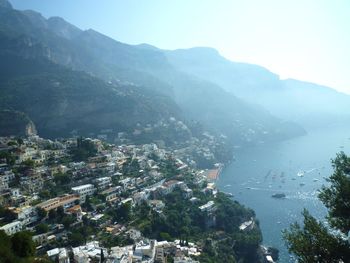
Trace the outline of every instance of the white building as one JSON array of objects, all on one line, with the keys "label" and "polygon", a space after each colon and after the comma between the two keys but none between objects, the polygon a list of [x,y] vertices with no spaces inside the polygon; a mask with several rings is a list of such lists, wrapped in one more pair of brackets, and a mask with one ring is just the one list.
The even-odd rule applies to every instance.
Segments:
[{"label": "white building", "polygon": [[155,240],[149,240],[151,241],[145,240],[143,240],[136,244],[133,256],[134,261],[141,260],[141,261],[147,259],[154,260],[155,256],[155,246],[157,241]]},{"label": "white building", "polygon": [[19,221],[16,221],[12,222],[1,227],[0,226],[0,230],[2,230],[8,235],[12,235],[16,233],[21,231],[23,226],[22,227],[22,223]]},{"label": "white building", "polygon": [[80,195],[80,199],[82,203],[84,203],[86,199],[86,196],[91,195],[93,195],[96,189],[95,188],[92,184],[86,184],[81,186],[73,187],[71,188],[73,192]]},{"label": "white building", "polygon": [[97,178],[96,181],[97,187],[100,189],[105,189],[109,187],[111,183],[112,182],[111,177],[100,177],[102,178]]},{"label": "white building", "polygon": [[106,248],[100,247],[98,241],[92,241],[83,246],[76,247],[72,249],[74,257],[74,262],[79,263],[88,263],[94,260],[95,261],[99,262],[99,261],[101,257],[101,250],[105,257],[109,256]]},{"label": "white building", "polygon": [[60,263],[70,263],[69,255],[67,250],[64,248],[57,248],[49,250],[47,252],[48,257],[52,260],[52,261]]}]

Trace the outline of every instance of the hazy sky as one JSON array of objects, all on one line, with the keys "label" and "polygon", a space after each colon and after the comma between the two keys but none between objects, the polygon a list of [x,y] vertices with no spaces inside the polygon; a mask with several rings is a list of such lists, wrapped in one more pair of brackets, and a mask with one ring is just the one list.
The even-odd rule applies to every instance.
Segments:
[{"label": "hazy sky", "polygon": [[120,41],[132,44],[147,43],[165,49],[187,48],[197,46],[209,46],[218,49],[221,54],[234,61],[248,62],[263,66],[278,74],[283,78],[294,78],[330,86],[350,94],[350,1],[346,0],[15,0],[14,0],[10,0],[16,9],[33,9],[42,13],[45,17],[54,16],[60,16],[79,27],[83,29],[92,28]]}]

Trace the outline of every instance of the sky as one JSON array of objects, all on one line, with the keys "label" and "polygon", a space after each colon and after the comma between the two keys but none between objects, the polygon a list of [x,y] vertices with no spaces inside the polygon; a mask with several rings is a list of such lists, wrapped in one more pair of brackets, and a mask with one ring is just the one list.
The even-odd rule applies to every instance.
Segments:
[{"label": "sky", "polygon": [[163,49],[169,49],[188,48],[198,46],[206,46],[215,48],[224,56],[233,61],[250,63],[260,65],[279,75],[282,79],[291,78],[322,84],[350,94],[350,1],[346,0],[190,0],[10,0],[14,7],[21,10],[32,9],[42,13],[45,17],[59,16],[82,29],[92,28],[121,42],[132,44],[148,43]]}]

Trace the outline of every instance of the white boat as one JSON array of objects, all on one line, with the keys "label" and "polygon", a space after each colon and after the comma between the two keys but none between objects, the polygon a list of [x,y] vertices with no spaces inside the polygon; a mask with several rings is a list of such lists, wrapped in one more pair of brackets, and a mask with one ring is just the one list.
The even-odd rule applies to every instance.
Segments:
[{"label": "white boat", "polygon": [[298,177],[303,177],[305,173],[304,171],[299,171],[297,174]]}]

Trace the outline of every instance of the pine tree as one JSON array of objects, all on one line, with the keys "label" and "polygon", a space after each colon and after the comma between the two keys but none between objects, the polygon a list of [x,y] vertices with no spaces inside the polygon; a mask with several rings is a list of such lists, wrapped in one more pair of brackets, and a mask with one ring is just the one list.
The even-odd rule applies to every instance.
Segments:
[{"label": "pine tree", "polygon": [[297,223],[292,224],[289,230],[283,231],[283,236],[287,243],[289,251],[297,257],[299,263],[331,263],[350,262],[350,244],[348,239],[348,235],[350,228],[350,159],[342,152],[331,162],[333,163],[334,173],[328,180],[330,186],[323,186],[318,197],[328,209],[328,214],[327,219],[331,228],[327,227],[309,214],[307,210],[303,211],[304,222],[303,226]]}]

